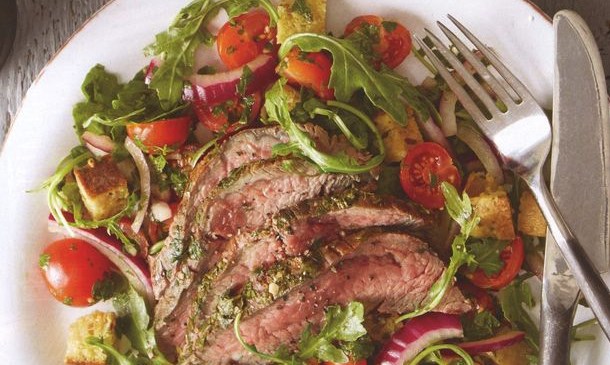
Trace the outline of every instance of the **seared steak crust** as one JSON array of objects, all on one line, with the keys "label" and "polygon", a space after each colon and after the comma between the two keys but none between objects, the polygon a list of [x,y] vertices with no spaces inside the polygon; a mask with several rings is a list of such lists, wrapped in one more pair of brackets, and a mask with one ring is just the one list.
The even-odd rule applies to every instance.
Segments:
[{"label": "seared steak crust", "polygon": [[[323,255],[327,263],[321,265],[328,267],[311,280],[307,280],[271,304],[256,311],[243,320],[240,329],[246,341],[255,344],[260,351],[272,352],[283,343],[293,348],[307,323],[317,327],[323,318],[325,306],[336,304],[344,305],[353,300],[361,301],[369,314],[373,312],[396,314],[407,312],[417,308],[425,298],[430,287],[444,270],[443,264],[428,248],[427,244],[418,239],[403,233],[373,233],[354,236],[349,240],[338,240],[339,245],[331,245],[334,251],[339,247],[351,252],[333,256]],[[206,337],[206,346],[198,346],[193,353],[182,358],[181,364],[227,364],[232,363],[251,364],[262,363],[262,361],[248,353],[237,341],[230,325],[228,329],[214,331]],[[436,310],[441,312],[460,313],[470,309],[470,305],[456,288],[452,287]]]}]

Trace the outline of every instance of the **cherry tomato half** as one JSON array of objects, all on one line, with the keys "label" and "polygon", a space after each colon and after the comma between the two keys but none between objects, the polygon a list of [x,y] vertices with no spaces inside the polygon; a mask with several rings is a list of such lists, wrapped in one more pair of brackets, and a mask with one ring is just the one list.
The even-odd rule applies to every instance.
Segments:
[{"label": "cherry tomato half", "polygon": [[269,28],[270,21],[269,16],[265,11],[259,10],[256,10],[240,15],[230,20],[220,28],[217,38],[217,49],[222,62],[230,69],[238,68],[251,61],[266,50],[271,51],[274,49],[276,32],[275,28]]},{"label": "cherry tomato half", "polygon": [[[207,105],[202,103],[194,103],[193,106],[195,113],[202,124],[213,132],[219,132],[236,122],[240,119],[245,107],[245,101],[235,98],[227,101],[211,105]],[[250,108],[249,121],[253,120],[258,116],[262,103],[262,98],[260,93],[257,92],[249,96]]]},{"label": "cherry tomato half", "polygon": [[403,189],[409,198],[429,209],[438,209],[444,207],[444,198],[440,186],[443,181],[448,182],[457,187],[460,185],[461,180],[460,175],[450,155],[443,147],[436,143],[430,142],[425,142],[414,146],[410,149],[402,162],[400,172],[400,179]]},{"label": "cherry tomato half", "polygon": [[494,306],[493,301],[491,297],[487,291],[475,286],[466,279],[460,278],[457,283],[458,287],[465,297],[472,300],[476,306],[476,312],[489,311],[493,312]]},{"label": "cherry tomato half", "polygon": [[481,288],[498,290],[508,285],[518,275],[524,260],[524,245],[522,240],[520,237],[516,237],[510,244],[506,246],[500,254],[500,257],[504,263],[504,266],[499,273],[491,276],[488,276],[480,269],[475,270],[472,274],[466,274],[473,284]]},{"label": "cherry tomato half", "polygon": [[78,307],[88,306],[95,303],[93,296],[93,288],[96,282],[104,279],[105,275],[116,269],[113,263],[105,256],[85,241],[78,239],[69,238],[56,241],[47,246],[39,258],[40,268],[48,289],[55,298],[65,304]]},{"label": "cherry tomato half", "polygon": [[289,83],[310,88],[315,92],[317,96],[324,100],[334,99],[334,90],[328,87],[331,73],[332,60],[330,56],[323,52],[314,52],[310,53],[304,52],[294,47],[284,59],[284,64],[280,69],[280,73],[287,78]]},{"label": "cherry tomato half", "polygon": [[[372,43],[372,47],[380,61],[390,68],[394,68],[401,64],[411,51],[412,45],[411,35],[407,28],[399,23],[392,21],[386,21],[381,17],[373,15],[365,15],[354,18],[346,27],[345,32],[345,37],[349,36],[355,32],[360,32],[363,36],[369,38]],[[378,67],[379,63],[374,65]]]},{"label": "cherry tomato half", "polygon": [[152,151],[152,147],[162,147],[167,146],[178,147],[185,143],[188,137],[190,128],[191,120],[189,116],[156,121],[148,123],[128,123],[126,126],[128,136],[133,140],[138,139],[144,146],[151,147],[150,152]]}]

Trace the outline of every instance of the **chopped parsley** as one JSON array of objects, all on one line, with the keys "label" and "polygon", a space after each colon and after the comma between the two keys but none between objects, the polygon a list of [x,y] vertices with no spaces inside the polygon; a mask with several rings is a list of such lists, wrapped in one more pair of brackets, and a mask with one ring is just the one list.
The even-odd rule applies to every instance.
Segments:
[{"label": "chopped parsley", "polygon": [[44,253],[39,256],[39,267],[43,269],[46,269],[49,265],[50,260],[51,258],[50,254],[46,253]]}]

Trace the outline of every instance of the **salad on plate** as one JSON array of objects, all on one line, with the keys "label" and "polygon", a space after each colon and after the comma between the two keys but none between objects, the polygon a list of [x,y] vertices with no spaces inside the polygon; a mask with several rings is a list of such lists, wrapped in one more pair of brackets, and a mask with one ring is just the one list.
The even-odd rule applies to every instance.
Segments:
[{"label": "salad on plate", "polygon": [[[489,144],[423,53],[413,48],[408,23],[365,13],[346,24],[342,35],[326,32],[326,0],[282,0],[278,6],[268,0],[195,0],[182,9],[170,25],[144,51],[151,61],[129,80],[121,80],[103,65],[93,65],[82,83],[83,100],[73,107],[74,130],[80,141],[58,165],[54,174],[43,183],[49,207],[49,229],[65,237],[48,244],[39,257],[40,270],[51,295],[66,305],[80,308],[110,300],[115,310],[88,313],[70,325],[65,360],[66,364],[488,364],[537,364],[538,328],[525,309],[534,305],[528,279],[541,275],[546,224],[530,192],[512,173],[502,170]],[[430,73],[419,86],[394,70],[408,57],[416,57]],[[207,26],[221,12],[229,18],[217,31]]]}]

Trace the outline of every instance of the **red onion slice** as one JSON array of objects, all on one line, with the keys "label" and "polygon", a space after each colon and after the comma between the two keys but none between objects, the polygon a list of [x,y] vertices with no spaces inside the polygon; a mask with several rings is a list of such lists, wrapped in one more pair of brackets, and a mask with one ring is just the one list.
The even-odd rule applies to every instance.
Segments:
[{"label": "red onion slice", "polygon": [[[118,267],[136,290],[150,301],[154,298],[150,272],[146,262],[141,256],[130,256],[123,251],[121,242],[117,239],[107,234],[105,228],[87,229],[83,229],[74,227],[70,227],[71,234],[67,228],[56,221],[52,215],[48,216],[48,228],[50,232],[57,233],[65,235],[76,236],[86,241],[96,248]],[[67,220],[71,222],[74,221],[72,215],[64,212]]]},{"label": "red onion slice", "polygon": [[447,90],[442,93],[439,104],[439,114],[441,117],[441,123],[440,127],[446,137],[454,136],[457,132],[457,127],[455,111],[457,100],[456,94],[449,90]]},{"label": "red onion slice", "polygon": [[525,333],[521,331],[512,331],[507,333],[496,336],[492,338],[476,341],[468,342],[464,342],[457,345],[470,354],[474,355],[486,352],[490,352],[498,350],[508,346],[513,345],[523,340]]},{"label": "red onion slice", "polygon": [[436,124],[431,117],[426,120],[422,121],[417,117],[417,122],[419,127],[422,131],[427,140],[437,143],[444,147],[452,156],[454,155],[453,150],[449,142],[446,138],[442,131]]},{"label": "red onion slice", "polygon": [[394,334],[381,350],[375,362],[378,365],[402,365],[407,361],[413,358],[420,352],[429,345],[450,338],[463,337],[463,331],[459,316],[441,313],[432,312],[413,318]]},{"label": "red onion slice", "polygon": [[87,144],[101,151],[108,153],[112,152],[116,145],[113,140],[109,137],[105,135],[101,135],[95,134],[89,131],[85,131],[81,137]]},{"label": "red onion slice", "polygon": [[470,149],[474,152],[490,175],[494,178],[496,183],[500,185],[504,183],[504,174],[499,162],[494,152],[491,147],[481,134],[472,127],[466,124],[462,123],[458,126],[457,137],[470,147]]},{"label": "red onion slice", "polygon": [[250,94],[263,89],[277,78],[275,70],[277,63],[277,59],[273,56],[266,54],[262,54],[242,67],[228,71],[217,73],[210,75],[192,75],[189,79],[191,85],[185,87],[183,98],[186,100],[205,103],[210,105],[219,103],[228,100],[237,96],[237,88],[246,66],[251,70],[252,74],[246,88],[246,94]]},{"label": "red onion slice", "polygon": [[151,180],[149,167],[143,152],[129,137],[125,137],[125,147],[132,157],[138,171],[140,179],[140,193],[139,210],[138,210],[131,226],[133,231],[137,234],[141,227],[147,211],[150,199],[151,191]]}]

